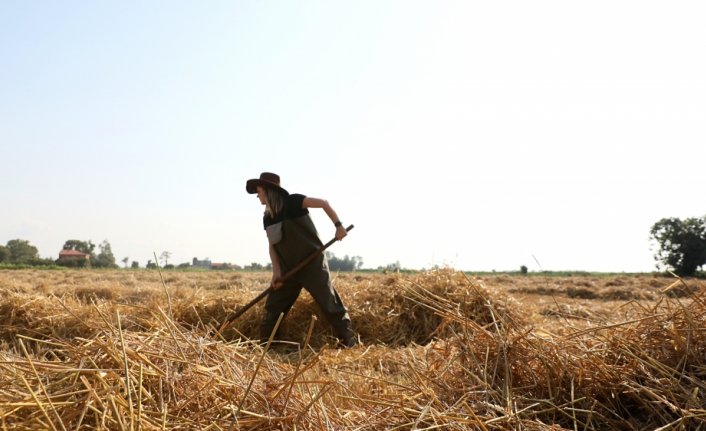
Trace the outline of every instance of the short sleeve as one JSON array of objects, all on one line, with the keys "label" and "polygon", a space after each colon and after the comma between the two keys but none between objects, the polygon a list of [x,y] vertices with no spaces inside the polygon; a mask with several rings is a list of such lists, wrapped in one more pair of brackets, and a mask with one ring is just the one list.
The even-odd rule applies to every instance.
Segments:
[{"label": "short sleeve", "polygon": [[291,215],[296,216],[300,210],[304,210],[303,205],[303,201],[307,196],[300,194],[292,194],[288,196],[287,209]]}]

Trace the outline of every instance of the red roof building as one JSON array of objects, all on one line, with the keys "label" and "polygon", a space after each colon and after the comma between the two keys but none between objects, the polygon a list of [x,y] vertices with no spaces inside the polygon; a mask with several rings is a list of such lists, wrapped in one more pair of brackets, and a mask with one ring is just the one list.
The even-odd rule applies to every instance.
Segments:
[{"label": "red roof building", "polygon": [[64,249],[60,251],[58,260],[59,262],[74,261],[79,261],[90,260],[90,255],[86,253],[80,251],[68,249]]}]

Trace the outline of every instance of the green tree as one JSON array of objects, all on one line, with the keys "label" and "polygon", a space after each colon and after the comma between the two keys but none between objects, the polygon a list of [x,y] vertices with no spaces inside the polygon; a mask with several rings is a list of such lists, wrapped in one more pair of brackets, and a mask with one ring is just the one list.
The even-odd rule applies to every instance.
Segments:
[{"label": "green tree", "polygon": [[682,221],[678,218],[664,218],[653,225],[650,231],[651,238],[659,246],[653,258],[663,265],[670,267],[680,276],[693,276],[698,268],[706,264],[706,216],[699,218],[688,218]]},{"label": "green tree", "polygon": [[115,258],[112,251],[110,243],[106,239],[99,245],[100,253],[96,256],[94,264],[95,267],[110,268],[117,268],[118,266],[116,263]]},{"label": "green tree", "polygon": [[7,248],[7,247],[0,245],[0,263],[4,262],[8,262],[10,259],[10,252]]},{"label": "green tree", "polygon": [[328,261],[329,269],[333,271],[353,271],[361,268],[363,263],[362,257],[358,256],[350,257],[346,255],[342,258],[338,258],[331,252],[325,252]]},{"label": "green tree", "polygon": [[139,267],[139,262],[137,261],[132,261],[131,266],[132,269],[138,269]]},{"label": "green tree", "polygon": [[390,272],[398,272],[402,270],[402,269],[401,265],[399,261],[396,261],[396,262],[388,264],[387,266],[383,267],[378,267],[378,271],[379,270],[385,273]]},{"label": "green tree", "polygon": [[7,241],[6,248],[9,252],[9,263],[23,263],[28,264],[39,259],[37,248],[31,245],[27,240],[16,239]]},{"label": "green tree", "polygon": [[170,258],[172,253],[168,251],[163,251],[160,256],[160,258],[163,262],[163,265],[161,266],[166,267],[168,264],[168,259]]}]

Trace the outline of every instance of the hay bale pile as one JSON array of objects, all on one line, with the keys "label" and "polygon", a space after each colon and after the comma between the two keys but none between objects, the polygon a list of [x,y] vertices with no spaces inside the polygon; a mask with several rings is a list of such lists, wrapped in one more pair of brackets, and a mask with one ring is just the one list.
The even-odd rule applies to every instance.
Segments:
[{"label": "hay bale pile", "polygon": [[257,306],[219,338],[209,331],[238,303],[246,303],[253,293],[221,287],[223,283],[184,286],[189,276],[169,282],[170,302],[156,280],[134,280],[134,285],[113,288],[94,295],[80,282],[61,293],[47,284],[40,288],[17,281],[0,280],[4,295],[0,305],[0,425],[4,429],[214,429],[368,429],[589,430],[706,429],[706,333],[706,299],[703,287],[688,297],[664,297],[647,307],[637,305],[629,321],[617,321],[555,335],[534,327],[518,302],[460,273],[445,270],[413,275],[363,275],[340,277],[336,281],[364,343],[352,350],[333,349],[325,323],[311,318],[317,311],[305,294],[287,318],[286,335],[299,349],[276,350],[247,339],[260,321]]}]

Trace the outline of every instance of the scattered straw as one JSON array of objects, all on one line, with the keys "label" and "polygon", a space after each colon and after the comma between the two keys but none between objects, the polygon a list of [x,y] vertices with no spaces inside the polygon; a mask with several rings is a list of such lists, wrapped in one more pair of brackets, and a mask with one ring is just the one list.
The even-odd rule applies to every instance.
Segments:
[{"label": "scattered straw", "polygon": [[[256,289],[237,292],[219,287],[224,284],[246,283],[246,278],[216,281],[199,274],[171,276],[182,285],[169,300],[162,295],[160,279],[122,281],[110,271],[93,280],[90,272],[66,272],[72,283],[94,282],[103,290],[103,280],[130,285],[115,288],[112,295],[90,295],[89,286],[80,285],[81,296],[73,295],[71,286],[60,295],[50,287],[63,281],[42,282],[39,291],[23,284],[30,274],[14,273],[20,282],[0,281],[5,290],[0,307],[0,423],[4,429],[108,429],[131,430],[182,429],[317,429],[584,430],[706,430],[706,291],[697,281],[685,280],[691,296],[667,296],[659,293],[661,286],[648,286],[660,298],[611,303],[609,312],[592,310],[572,327],[565,324],[570,317],[540,314],[541,309],[588,299],[560,295],[562,288],[552,286],[552,299],[538,294],[536,306],[530,303],[531,287],[524,283],[521,303],[491,279],[472,279],[461,273],[445,270],[419,274],[339,276],[336,281],[364,344],[349,350],[336,350],[326,322],[310,317],[318,312],[305,293],[282,323],[288,342],[284,348],[248,340],[259,325],[261,309],[247,312],[223,338],[213,338],[213,329],[230,310],[257,293]],[[624,288],[632,282],[624,277],[614,281],[610,288]],[[561,322],[552,326],[537,326],[544,322]],[[253,281],[253,285],[266,285],[266,281]],[[607,301],[598,295],[590,301]],[[215,286],[204,290],[199,284]]]}]

